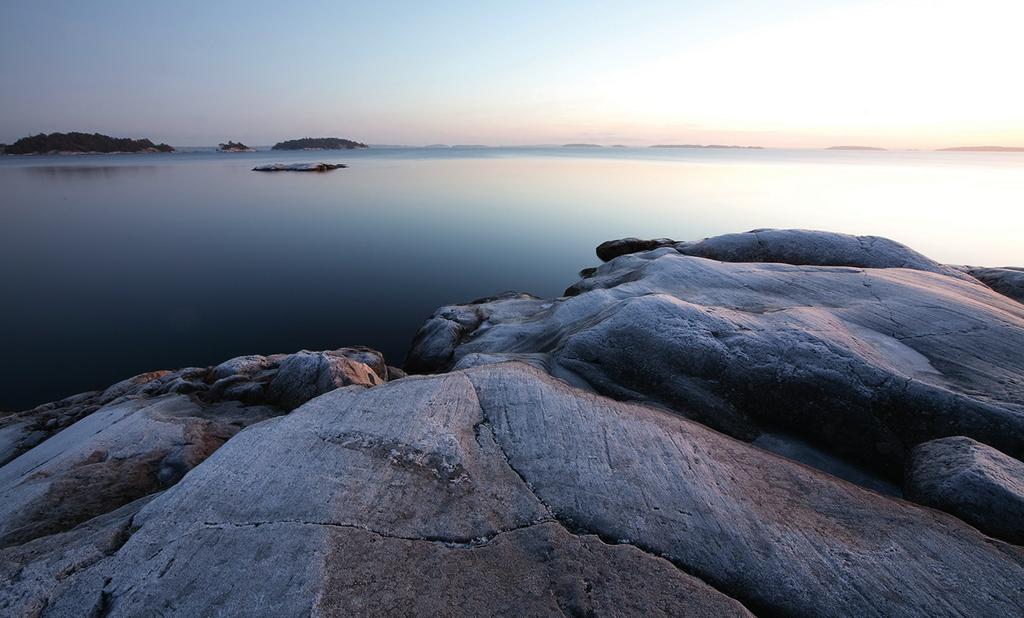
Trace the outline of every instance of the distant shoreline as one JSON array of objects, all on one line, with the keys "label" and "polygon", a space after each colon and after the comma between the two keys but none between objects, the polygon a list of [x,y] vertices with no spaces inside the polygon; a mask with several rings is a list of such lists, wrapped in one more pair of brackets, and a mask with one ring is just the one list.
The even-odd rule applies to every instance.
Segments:
[{"label": "distant shoreline", "polygon": [[953,147],[936,149],[937,152],[1024,152],[1024,147],[989,146],[966,146],[964,147]]},{"label": "distant shoreline", "polygon": [[71,150],[57,149],[26,152],[9,152],[10,145],[0,144],[0,155],[15,156],[64,156],[190,153],[205,151],[227,153],[253,153],[274,151],[311,152],[337,150],[392,149],[447,150],[520,149],[550,150],[571,148],[593,150],[616,149],[725,150],[781,150],[804,151],[890,152],[947,153],[953,152],[968,153],[1024,153],[1024,147],[1002,146],[967,146],[926,149],[901,148],[893,149],[869,146],[845,145],[822,147],[775,147],[707,144],[657,144],[646,146],[628,146],[620,144],[607,145],[588,143],[570,143],[566,144],[524,145],[500,145],[468,144],[448,145],[434,144],[421,146],[409,145],[388,145],[325,147],[316,146],[275,148],[271,146],[264,146],[222,149],[216,145],[171,147],[164,144],[144,147],[136,150]]},{"label": "distant shoreline", "polygon": [[825,150],[848,151],[887,151],[886,148],[866,146],[847,145],[845,146],[832,146],[825,149]]},{"label": "distant shoreline", "polygon": [[649,148],[661,148],[684,149],[755,149],[759,150],[765,148],[760,146],[723,145],[715,144],[706,145],[692,144],[658,144],[649,146]]}]

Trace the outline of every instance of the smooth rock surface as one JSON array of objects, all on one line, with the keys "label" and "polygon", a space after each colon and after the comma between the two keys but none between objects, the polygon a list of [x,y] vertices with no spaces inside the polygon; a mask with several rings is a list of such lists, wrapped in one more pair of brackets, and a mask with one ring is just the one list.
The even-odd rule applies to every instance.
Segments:
[{"label": "smooth rock surface", "polygon": [[1024,303],[1024,268],[1010,267],[995,268],[963,267],[963,271],[979,280],[996,291],[1017,301]]},{"label": "smooth rock surface", "polygon": [[[176,485],[152,500],[131,518],[130,537],[110,555],[75,570],[52,587],[11,577],[0,589],[0,602],[45,608],[43,615],[88,614],[131,616],[155,611],[176,615],[393,615],[397,612],[460,615],[748,615],[745,606],[763,615],[1016,615],[1024,610],[1024,555],[1019,548],[989,539],[951,516],[867,491],[722,435],[670,413],[607,399],[569,386],[521,363],[503,363],[439,376],[411,377],[375,388],[346,387],[318,397],[292,413],[243,430]],[[22,568],[38,570],[83,543],[86,552],[96,541],[71,539],[64,546],[16,554]]]},{"label": "smooth rock surface", "polygon": [[0,468],[0,548],[70,529],[75,525],[172,485],[243,427],[282,414],[316,396],[345,384],[372,386],[383,383],[388,371],[380,353],[367,348],[343,348],[326,352],[303,352],[287,355],[237,357],[214,367],[152,372],[118,383],[101,392],[86,393],[10,417],[0,429],[6,450],[14,456]]},{"label": "smooth rock surface", "polygon": [[726,234],[694,242],[684,242],[676,245],[677,250],[687,255],[731,262],[785,263],[795,265],[846,266],[866,268],[904,268],[944,274],[964,279],[962,272],[952,267],[943,265],[898,242],[879,236],[858,236],[813,230],[789,229],[761,229],[744,233]]},{"label": "smooth rock surface", "polygon": [[96,391],[77,394],[55,402],[46,403],[29,410],[0,416],[0,467],[19,455],[27,451],[49,437],[102,407],[118,399],[140,393],[148,384],[165,376],[172,372],[164,371],[157,371],[142,374],[119,382],[102,391]]},{"label": "smooth rock surface", "polygon": [[[801,256],[801,261],[834,262],[852,256],[879,267],[781,265],[781,263],[724,262],[681,254],[667,247],[616,258],[574,285],[575,296],[548,300],[507,296],[476,304],[440,308],[418,334],[406,364],[413,372],[437,372],[484,362],[526,359],[573,384],[621,399],[657,404],[744,440],[753,440],[765,430],[793,434],[831,453],[901,480],[907,452],[920,442],[951,435],[966,435],[1018,457],[1024,455],[1024,307],[957,271],[952,275],[899,249],[901,244],[878,240],[862,245],[856,237],[837,235],[833,243],[817,232],[810,235],[831,252]],[[731,234],[725,241],[707,240],[697,245],[720,248],[717,257],[750,259],[791,254],[792,235],[759,233],[762,244],[755,254],[741,254]]]},{"label": "smooth rock surface", "polygon": [[1024,544],[1024,463],[967,437],[950,437],[927,442],[917,446],[912,452],[907,468],[906,495],[908,499],[951,513],[990,535],[1018,544]]}]

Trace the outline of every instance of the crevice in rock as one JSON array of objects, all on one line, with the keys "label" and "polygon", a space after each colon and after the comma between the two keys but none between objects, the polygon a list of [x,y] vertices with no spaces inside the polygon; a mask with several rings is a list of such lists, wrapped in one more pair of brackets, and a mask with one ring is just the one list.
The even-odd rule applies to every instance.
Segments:
[{"label": "crevice in rock", "polygon": [[133,513],[119,528],[110,545],[104,551],[104,555],[108,557],[117,553],[130,539],[140,528],[134,526],[134,519],[135,515]]},{"label": "crevice in rock", "polygon": [[104,586],[101,590],[99,596],[95,605],[90,613],[90,618],[106,618],[109,614],[112,608],[113,594],[105,588],[111,583],[112,578],[107,577],[104,581]]},{"label": "crevice in rock", "polygon": [[984,329],[980,327],[973,327],[964,329],[956,330],[942,331],[938,332],[904,336],[894,336],[897,340],[902,341],[919,338],[928,337],[942,336],[966,334],[970,334],[982,331]]},{"label": "crevice in rock", "polygon": [[341,522],[289,519],[243,522],[201,522],[205,528],[254,528],[266,525],[302,525],[338,528],[362,531],[386,539],[419,542],[436,543],[453,548],[471,549],[488,545],[502,535],[549,523],[559,523],[553,518],[544,517],[527,523],[494,531],[477,537],[467,537],[436,535],[413,536],[399,535],[386,532],[361,524]]},{"label": "crevice in rock", "polygon": [[897,329],[898,329],[902,326],[895,317],[895,312],[887,305],[873,288],[870,278],[866,272],[862,272],[864,279],[863,285],[871,296],[876,300],[881,308],[888,312],[888,319],[894,325],[894,330],[889,335],[896,338]]},{"label": "crevice in rock", "polygon": [[[560,514],[539,495],[521,471],[516,467],[493,431],[490,419],[485,408],[480,402],[479,390],[476,384],[469,380],[473,388],[482,419],[472,427],[479,443],[480,427],[486,427],[498,451],[511,471],[521,480],[523,484],[539,503],[544,506],[550,517],[550,521],[559,525],[570,534],[577,537],[587,535],[595,537],[607,545],[629,545],[653,558],[667,561],[680,571],[737,602],[753,615],[769,615],[773,613],[770,608],[761,607],[759,603],[741,594],[724,589],[708,581],[704,576],[673,557],[662,554],[650,547],[625,539],[618,539],[604,532],[586,527],[570,518]],[[758,612],[754,611],[751,607],[758,607]]]}]

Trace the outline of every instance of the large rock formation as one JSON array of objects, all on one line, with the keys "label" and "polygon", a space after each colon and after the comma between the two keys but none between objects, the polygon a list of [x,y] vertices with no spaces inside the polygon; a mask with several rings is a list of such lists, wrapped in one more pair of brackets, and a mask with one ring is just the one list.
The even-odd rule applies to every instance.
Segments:
[{"label": "large rock formation", "polygon": [[1024,303],[1024,268],[1010,267],[993,268],[973,267],[960,267],[963,271],[989,286],[996,291],[1020,302]]},{"label": "large rock formation", "polygon": [[99,393],[87,393],[3,419],[9,460],[0,470],[0,547],[71,529],[82,522],[170,486],[206,458],[243,427],[284,413],[321,394],[350,383],[373,387],[389,377],[381,354],[365,348],[345,348],[326,352],[301,352],[289,355],[239,357],[213,367],[147,373],[119,383]]},{"label": "large rock formation", "polygon": [[440,374],[406,377],[369,348],[234,358],[215,367],[149,374],[2,420],[0,435],[11,460],[0,468],[0,615],[486,615],[895,616],[1021,615],[1024,611],[1024,556],[1019,527],[1024,440],[1024,307],[970,277],[890,241],[799,231],[758,232],[690,243],[626,241],[603,246],[608,259],[557,300],[512,293],[439,309],[418,333],[405,369]]},{"label": "large rock formation", "polygon": [[[724,436],[671,413],[618,402],[575,389],[523,364],[506,363],[438,376],[410,378],[375,388],[347,387],[314,399],[289,415],[245,429],[180,482],[135,512],[91,523],[59,543],[8,549],[2,561],[34,576],[9,582],[2,594],[9,610],[45,607],[47,611],[128,616],[157,611],[181,615],[436,614],[465,615],[656,614],[721,616],[754,613],[793,615],[1014,615],[1024,608],[1024,551],[986,538],[954,517],[870,492]],[[68,564],[77,546],[89,558],[71,572],[50,579],[53,563]]]},{"label": "large rock formation", "polygon": [[1024,463],[967,437],[952,437],[930,441],[915,447],[908,463],[906,484],[907,496],[914,501],[947,511],[989,534],[1017,544],[1024,544]]},{"label": "large rock formation", "polygon": [[770,262],[800,265],[843,266],[870,268],[909,268],[964,278],[958,269],[940,264],[906,246],[886,238],[874,236],[859,236],[811,230],[787,229],[760,229],[742,233],[720,235],[694,242],[676,241],[666,238],[650,240],[631,238],[604,242],[597,249],[598,257],[606,261],[622,255],[664,247],[673,247],[682,254],[729,262]]},{"label": "large rock formation", "polygon": [[[1024,450],[1024,306],[994,292],[958,270],[938,264],[892,241],[786,230],[731,235],[616,257],[570,288],[570,297],[548,300],[515,294],[439,309],[418,333],[406,366],[424,373],[511,359],[524,360],[574,384],[617,398],[657,404],[742,439],[755,441],[764,431],[780,432],[806,440],[832,454],[857,461],[892,479],[900,479],[905,454],[919,442],[951,435],[969,436],[1019,458]],[[718,259],[684,255],[682,251]]]}]

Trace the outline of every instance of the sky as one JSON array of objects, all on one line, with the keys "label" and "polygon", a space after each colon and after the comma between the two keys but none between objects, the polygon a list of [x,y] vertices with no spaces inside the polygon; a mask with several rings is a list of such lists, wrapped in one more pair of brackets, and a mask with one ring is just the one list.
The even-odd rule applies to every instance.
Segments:
[{"label": "sky", "polygon": [[302,136],[340,136],[374,144],[549,144],[584,142],[608,144],[721,143],[784,147],[819,147],[854,144],[900,149],[992,144],[1024,146],[1024,35],[1024,3],[1020,0],[805,0],[626,2],[574,1],[514,2],[197,2],[4,0],[0,5],[0,143],[38,132],[75,130],[154,139],[178,146],[212,145],[230,139],[260,146]]}]

